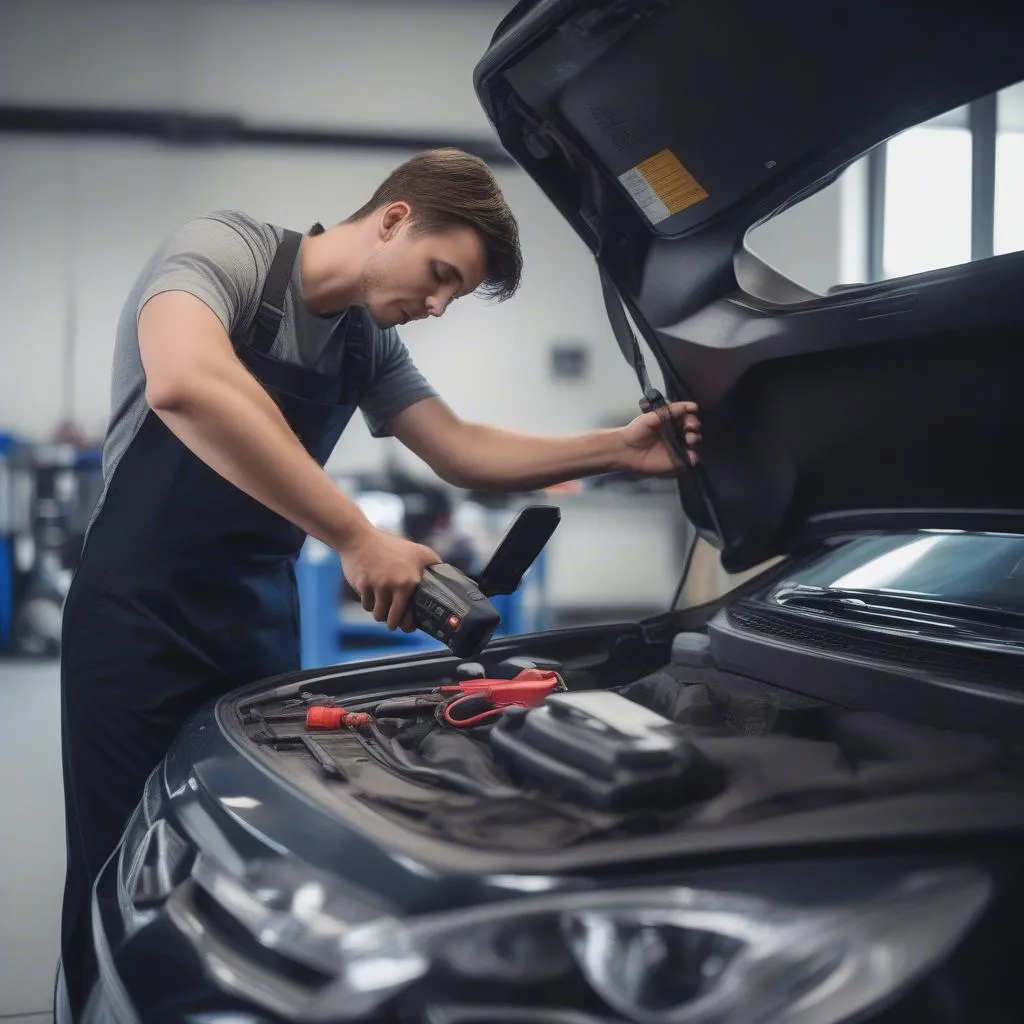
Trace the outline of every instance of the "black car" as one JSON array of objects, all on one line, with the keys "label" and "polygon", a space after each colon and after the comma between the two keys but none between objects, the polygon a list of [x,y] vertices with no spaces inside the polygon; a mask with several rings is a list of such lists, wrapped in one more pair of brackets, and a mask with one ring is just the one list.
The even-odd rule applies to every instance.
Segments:
[{"label": "black car", "polygon": [[[701,468],[681,476],[680,496],[705,552],[712,545],[731,574],[763,567],[726,595],[639,623],[573,629],[492,642],[473,666],[436,653],[354,664],[255,683],[193,718],[146,786],[144,798],[94,890],[95,941],[101,972],[87,1022],[382,1021],[533,1024],[825,1024],[853,1020],[1011,1024],[1024,1018],[1024,479],[1024,256],[1013,254],[902,280],[812,295],[763,264],[742,245],[747,230],[831,181],[852,160],[900,130],[1024,78],[1024,6],[980,0],[966,8],[911,0],[843,8],[798,0],[541,0],[516,6],[476,69],[476,89],[504,144],[596,255],[619,344],[644,378],[623,305],[663,370],[669,397],[698,400],[705,424]],[[453,723],[438,688],[530,670],[551,689],[538,705]],[[310,707],[338,705],[376,717],[372,725],[308,732]]]}]

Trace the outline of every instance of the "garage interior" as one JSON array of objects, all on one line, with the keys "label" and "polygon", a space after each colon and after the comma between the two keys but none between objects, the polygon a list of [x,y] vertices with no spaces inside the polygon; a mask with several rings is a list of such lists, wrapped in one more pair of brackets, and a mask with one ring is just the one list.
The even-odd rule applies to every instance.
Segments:
[{"label": "garage interior", "polygon": [[[68,582],[100,481],[98,452],[107,420],[114,327],[133,278],[159,240],[185,220],[217,209],[237,209],[301,231],[314,222],[335,223],[360,206],[392,168],[420,148],[455,144],[489,162],[520,224],[525,266],[522,290],[507,306],[465,301],[440,320],[414,323],[401,330],[418,368],[462,418],[543,434],[571,433],[625,423],[637,413],[638,385],[609,328],[593,258],[542,193],[502,150],[472,90],[473,69],[511,0],[78,0],[6,0],[0,7],[0,293],[6,313],[0,351],[0,774],[0,821],[0,1022],[44,1021],[50,1017],[64,864],[58,659],[59,599]],[[811,292],[909,274],[1024,248],[1024,90],[1019,86],[909,131],[855,163],[832,185],[750,233],[748,247]],[[670,605],[692,536],[672,482],[607,477],[500,501],[450,489],[394,439],[374,439],[357,416],[328,463],[328,472],[384,525],[463,550],[469,564],[485,555],[524,500],[559,505],[563,520],[520,611],[524,629],[612,621],[657,613]],[[308,664],[396,650],[345,592],[336,570],[320,571],[310,550],[318,610],[338,631],[316,647]],[[713,576],[721,570],[709,559],[696,570]],[[937,195],[945,215],[929,215]],[[933,169],[922,187],[920,167]]]}]

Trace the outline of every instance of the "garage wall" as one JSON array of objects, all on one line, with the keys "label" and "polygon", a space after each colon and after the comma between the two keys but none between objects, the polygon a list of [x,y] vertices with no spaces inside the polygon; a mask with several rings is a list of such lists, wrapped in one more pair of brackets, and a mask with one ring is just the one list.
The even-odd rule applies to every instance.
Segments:
[{"label": "garage wall", "polygon": [[[5,3],[0,46],[1,102],[164,107],[237,114],[262,123],[491,135],[471,88],[472,67],[508,3],[337,2],[153,3]],[[183,148],[145,142],[0,137],[3,189],[0,198],[0,300],[20,313],[6,323],[1,343],[0,424],[38,437],[50,433],[62,418],[62,375],[74,416],[88,431],[101,431],[107,414],[109,365],[115,320],[135,274],[158,239],[182,220],[221,207],[239,207],[277,223],[305,229],[316,218],[330,224],[352,212],[403,157],[401,153],[238,147]],[[402,332],[418,363],[439,390],[464,415],[545,432],[584,430],[608,415],[629,414],[636,386],[614,345],[604,318],[591,258],[521,171],[502,172],[502,184],[521,221],[526,267],[522,292],[512,304],[461,303],[439,324],[414,325]],[[573,338],[591,350],[589,380],[568,385],[551,383],[547,374],[549,344]],[[348,433],[336,459],[350,466],[379,464],[390,444],[372,443],[361,425]],[[72,365],[62,355],[72,327],[75,347]]]},{"label": "garage wall", "polygon": [[[184,152],[136,143],[77,142],[0,139],[5,184],[0,202],[0,302],[20,313],[7,321],[0,347],[4,361],[0,381],[0,423],[39,437],[50,433],[61,420],[64,375],[68,375],[74,418],[90,431],[101,431],[108,411],[109,368],[116,318],[136,273],[157,240],[180,221],[213,209],[235,205],[274,222],[303,229],[318,218],[330,223],[359,206],[397,161],[394,155],[353,152],[345,155],[233,149]],[[472,299],[458,303],[442,321],[411,325],[402,332],[420,368],[460,413],[508,426],[551,432],[587,429],[608,413],[627,415],[635,403],[635,380],[619,355],[606,322],[591,259],[570,230],[545,210],[546,202],[524,175],[512,170],[501,175],[508,199],[520,216],[526,265],[522,291],[514,302],[500,305]],[[547,373],[549,344],[564,338],[577,339],[591,351],[589,379],[568,384],[552,382]],[[396,443],[372,442],[359,421],[340,445],[335,460],[362,467],[375,466]],[[71,362],[63,355],[68,322],[73,325],[75,351]]]},{"label": "garage wall", "polygon": [[[486,0],[249,0],[234,2],[147,0],[125,2],[6,0],[0,9],[0,103],[171,108],[235,114],[266,124],[486,135],[491,132],[472,92],[471,69],[509,3]],[[363,202],[383,176],[402,159],[401,153],[238,147],[173,147],[159,143],[0,136],[0,301],[8,313],[0,333],[0,428],[47,437],[69,412],[86,431],[101,434],[108,411],[108,379],[114,324],[134,276],[160,238],[184,219],[218,208],[235,207],[295,228],[341,219]],[[580,430],[633,414],[637,383],[613,344],[590,255],[524,174],[511,167],[498,175],[521,224],[526,266],[522,291],[512,303],[498,306],[471,299],[459,304],[440,322],[410,325],[402,332],[418,364],[450,403],[464,416],[544,433]],[[828,215],[805,217],[802,226],[763,239],[757,251],[797,257],[813,268],[838,257],[840,222],[837,204],[824,203]],[[388,458],[413,461],[395,442],[372,442],[360,422],[343,438],[333,465],[368,469]],[[567,340],[589,351],[589,376],[580,382],[553,382],[548,373],[550,346]]]},{"label": "garage wall", "polygon": [[417,129],[485,130],[487,124],[470,87],[472,69],[500,18],[513,6],[511,0],[49,0],[3,0],[0,40],[0,87],[5,101],[144,107],[168,103],[203,112],[226,111],[267,122]]}]

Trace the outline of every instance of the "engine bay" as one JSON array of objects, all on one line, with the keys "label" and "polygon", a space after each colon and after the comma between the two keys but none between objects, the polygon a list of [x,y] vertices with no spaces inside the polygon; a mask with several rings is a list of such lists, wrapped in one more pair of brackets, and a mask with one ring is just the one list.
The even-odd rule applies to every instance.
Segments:
[{"label": "engine bay", "polygon": [[591,660],[523,654],[498,661],[462,662],[439,678],[397,693],[319,692],[298,686],[285,695],[239,703],[238,710],[248,740],[273,753],[282,768],[302,765],[362,804],[413,832],[472,848],[524,853],[564,850],[590,842],[761,822],[787,814],[920,793],[1021,793],[1024,763],[1014,745],[982,732],[958,732],[883,712],[842,705],[722,669],[715,661],[707,632],[680,632],[626,670],[622,656]]}]

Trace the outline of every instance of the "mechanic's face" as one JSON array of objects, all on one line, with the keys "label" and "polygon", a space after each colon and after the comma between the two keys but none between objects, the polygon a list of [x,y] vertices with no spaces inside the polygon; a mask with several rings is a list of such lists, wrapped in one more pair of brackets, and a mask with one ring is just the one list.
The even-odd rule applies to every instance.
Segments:
[{"label": "mechanic's face", "polygon": [[470,227],[460,227],[438,234],[417,233],[407,203],[393,203],[381,213],[378,244],[365,264],[361,290],[363,303],[379,327],[390,327],[431,316],[441,316],[454,299],[473,292],[481,286],[486,268],[486,253],[480,236]]}]

